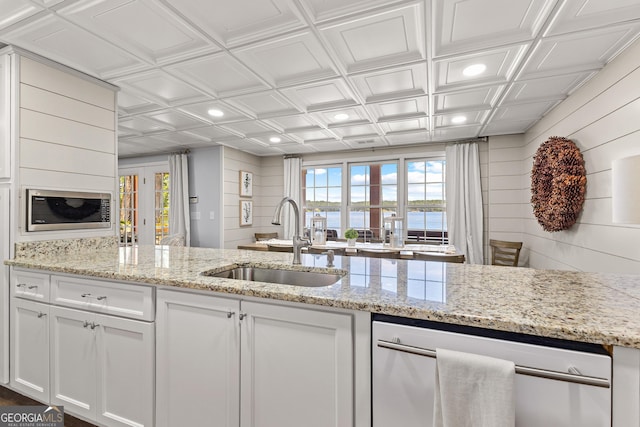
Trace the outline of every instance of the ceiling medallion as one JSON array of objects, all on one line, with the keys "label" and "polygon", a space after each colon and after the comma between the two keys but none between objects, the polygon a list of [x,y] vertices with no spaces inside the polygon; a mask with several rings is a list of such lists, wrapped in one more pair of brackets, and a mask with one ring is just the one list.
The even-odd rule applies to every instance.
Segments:
[{"label": "ceiling medallion", "polygon": [[533,166],[531,174],[531,185],[533,213],[545,231],[554,232],[569,229],[577,220],[583,205],[586,188],[586,171],[582,154],[574,142],[563,137],[551,137],[539,147],[533,159]]}]

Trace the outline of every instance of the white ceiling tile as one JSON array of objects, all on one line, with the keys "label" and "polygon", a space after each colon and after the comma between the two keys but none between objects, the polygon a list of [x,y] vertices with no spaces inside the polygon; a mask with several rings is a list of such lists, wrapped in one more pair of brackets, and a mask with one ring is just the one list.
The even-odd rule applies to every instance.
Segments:
[{"label": "white ceiling tile", "polygon": [[312,111],[320,109],[354,105],[357,103],[351,91],[342,79],[334,79],[316,83],[282,89],[282,93],[285,95],[303,111]]},{"label": "white ceiling tile", "polygon": [[[469,86],[483,84],[499,84],[507,82],[513,75],[528,46],[526,45],[516,45],[492,50],[477,52],[472,54],[453,57],[434,62],[434,70],[435,90],[440,91],[448,88]],[[463,74],[465,68],[475,64],[484,64],[486,68],[485,72],[475,77],[468,77]]]},{"label": "white ceiling tile", "polygon": [[259,156],[267,156],[280,155],[284,153],[276,147],[270,147],[262,145],[252,140],[246,139],[238,139],[236,140],[228,141],[224,141],[220,143],[220,145],[246,152]]},{"label": "white ceiling tile", "polygon": [[[341,108],[339,109],[319,112],[311,114],[318,122],[327,127],[339,127],[348,126],[354,124],[370,123],[366,110],[362,107],[357,107]],[[345,119],[336,116],[340,114],[345,114],[349,117]]]},{"label": "white ceiling tile", "polygon": [[458,139],[473,138],[477,137],[481,128],[479,125],[477,126],[470,126],[450,127],[438,129],[434,130],[432,137],[432,141],[454,141]]},{"label": "white ceiling tile", "polygon": [[298,15],[292,8],[292,2],[285,0],[264,0],[260,1],[246,0],[235,0],[231,2],[192,0],[162,0],[200,28],[227,47],[259,40],[273,35],[290,31],[304,27],[304,23],[300,20]]},{"label": "white ceiling tile", "polygon": [[501,121],[493,121],[485,127],[479,136],[503,135],[506,134],[516,134],[525,132],[537,121],[537,117],[536,119],[521,120],[519,121],[515,120]]},{"label": "white ceiling tile", "polygon": [[356,18],[340,24],[332,24],[322,29],[322,34],[329,42],[340,59],[343,66],[349,74],[356,72],[398,63],[420,60],[425,58],[424,35],[422,22],[424,14],[422,2],[369,16]]},{"label": "white ceiling tile", "polygon": [[157,100],[167,105],[173,105],[196,100],[204,96],[201,92],[197,91],[190,86],[165,72],[157,70],[134,75],[116,80],[117,84],[124,85],[142,94],[151,99]]},{"label": "white ceiling tile", "polygon": [[564,3],[557,17],[547,32],[547,35],[556,35],[588,29],[608,26],[640,19],[640,2],[637,0],[575,0]]},{"label": "white ceiling tile", "polygon": [[[464,114],[457,113],[449,114],[442,114],[434,116],[434,126],[436,129],[446,127],[468,127],[473,125],[482,124],[486,118],[490,110],[485,110],[483,111],[476,111],[468,112]],[[466,117],[466,121],[462,124],[457,124],[453,122],[454,118],[462,115]]]},{"label": "white ceiling tile", "polygon": [[427,96],[402,100],[385,102],[381,103],[368,105],[366,110],[370,111],[373,117],[380,122],[400,120],[408,118],[418,118],[422,116],[426,117],[428,113],[427,102]]},{"label": "white ceiling tile", "polygon": [[118,101],[118,111],[120,115],[133,114],[139,112],[148,111],[154,109],[160,109],[161,106],[141,96],[139,96],[124,89],[121,89],[118,93],[117,97]]},{"label": "white ceiling tile", "polygon": [[75,26],[53,15],[50,15],[37,19],[27,25],[14,26],[9,31],[2,34],[2,40],[7,43],[14,44],[50,59],[55,60],[92,75],[103,77],[117,71],[138,69],[145,65],[144,64],[119,48],[108,43],[90,33]]},{"label": "white ceiling tile", "polygon": [[134,51],[139,55],[151,62],[156,63],[184,56],[185,52],[200,53],[213,50],[214,46],[193,29],[188,26],[160,5],[146,0],[81,0],[68,7],[59,9],[57,13],[65,18],[91,29],[95,33],[117,45],[126,45],[128,49]]},{"label": "white ceiling tile", "polygon": [[208,126],[183,131],[184,134],[203,139],[207,139],[213,141],[218,141],[228,139],[235,139],[237,136],[222,129],[218,127]]},{"label": "white ceiling tile", "polygon": [[3,12],[0,16],[0,29],[5,28],[15,23],[34,15],[42,10],[42,9],[30,3],[23,0],[2,0],[0,3],[0,7]]},{"label": "white ceiling tile", "polygon": [[559,102],[558,100],[550,100],[541,102],[523,103],[508,105],[504,104],[496,109],[494,117],[494,120],[498,121],[513,120],[519,120],[535,118],[540,118],[549,110]]},{"label": "white ceiling tile", "polygon": [[401,132],[389,134],[385,136],[388,142],[392,145],[415,144],[428,142],[431,140],[431,136],[429,132],[425,131],[420,131],[416,132]]},{"label": "white ceiling tile", "polygon": [[281,115],[288,115],[300,112],[283,96],[275,91],[270,91],[253,94],[240,96],[227,99],[226,101],[254,117],[259,118]]},{"label": "white ceiling tile", "polygon": [[565,73],[588,70],[600,69],[629,42],[636,37],[640,31],[640,24],[617,26],[587,32],[573,33],[544,39],[536,48],[520,77],[542,76],[557,72]]},{"label": "white ceiling tile", "polygon": [[376,8],[387,4],[389,0],[302,0],[301,2],[312,17],[313,21],[317,23],[326,20],[339,18],[345,15],[361,14],[368,9]]},{"label": "white ceiling tile", "polygon": [[137,134],[150,133],[162,131],[167,130],[172,130],[171,126],[150,120],[142,116],[137,116],[128,118],[120,119],[118,123],[119,128],[126,130],[132,131]]},{"label": "white ceiling tile", "polygon": [[434,101],[435,113],[443,113],[455,111],[486,109],[492,108],[495,104],[497,98],[502,92],[505,86],[492,86],[490,87],[484,87],[465,91],[445,92],[434,95]]},{"label": "white ceiling tile", "polygon": [[315,140],[334,140],[336,139],[333,134],[323,129],[315,128],[311,129],[306,129],[294,130],[287,133],[297,138],[301,141],[307,142]]},{"label": "white ceiling tile", "polygon": [[[237,110],[233,107],[221,101],[206,101],[197,103],[179,106],[178,110],[194,116],[201,120],[209,122],[213,124],[219,124],[240,121],[250,120],[252,117]],[[220,117],[214,117],[209,114],[210,110],[220,110],[224,115]]]},{"label": "white ceiling tile", "polygon": [[456,0],[434,0],[435,6],[435,35],[434,42],[435,48],[434,57],[455,54],[497,46],[523,42],[534,38],[535,34],[543,25],[556,0],[490,0],[478,1]]},{"label": "white ceiling tile", "polygon": [[359,138],[363,136],[369,137],[370,136],[374,137],[378,135],[378,131],[374,124],[363,124],[361,125],[355,125],[339,127],[332,128],[331,131],[337,135],[342,138]]},{"label": "white ceiling tile", "polygon": [[398,67],[350,77],[361,96],[368,103],[378,102],[389,99],[395,99],[410,96],[417,96],[426,95],[427,91],[427,72],[425,64],[419,64],[411,66]]},{"label": "white ceiling tile", "polygon": [[275,133],[275,130],[269,127],[261,122],[255,121],[247,121],[245,122],[239,122],[220,125],[221,128],[244,136],[251,135],[256,135],[268,133]]},{"label": "white ceiling tile", "polygon": [[259,79],[255,74],[226,52],[222,52],[178,63],[167,67],[170,73],[202,87],[214,96],[223,97],[264,90],[270,87]]},{"label": "white ceiling tile", "polygon": [[207,123],[180,112],[171,110],[163,110],[158,112],[148,113],[145,116],[149,118],[166,124],[177,130],[207,125]]},{"label": "white ceiling tile", "polygon": [[274,86],[282,86],[293,85],[315,80],[333,77],[337,75],[326,52],[315,37],[309,31],[300,34],[243,48],[233,51],[238,58],[253,69],[263,78]]},{"label": "white ceiling tile", "polygon": [[594,72],[587,72],[585,73],[576,73],[564,75],[553,76],[544,78],[525,80],[518,80],[512,84],[503,102],[520,102],[534,99],[547,98],[562,98],[571,93],[574,89],[592,76]]},{"label": "white ceiling tile", "polygon": [[272,118],[263,121],[272,126],[282,132],[287,132],[291,130],[305,128],[319,128],[315,122],[311,120],[308,116],[301,114],[296,115]]},{"label": "white ceiling tile", "polygon": [[312,147],[319,152],[324,152],[341,151],[350,148],[348,145],[340,141],[335,140],[331,139],[319,139],[313,140],[305,141],[304,145]]},{"label": "white ceiling tile", "polygon": [[412,131],[423,131],[428,129],[427,121],[426,118],[419,118],[415,119],[387,122],[380,125],[384,131],[386,136],[392,133]]}]

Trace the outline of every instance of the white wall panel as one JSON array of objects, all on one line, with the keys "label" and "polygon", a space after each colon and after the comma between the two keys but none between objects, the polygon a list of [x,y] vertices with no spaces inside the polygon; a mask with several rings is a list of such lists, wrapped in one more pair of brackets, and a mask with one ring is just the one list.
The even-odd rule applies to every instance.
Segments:
[{"label": "white wall panel", "polygon": [[22,84],[20,88],[20,100],[22,108],[28,109],[59,117],[78,121],[106,129],[113,130],[115,126],[114,113],[113,111],[98,107],[57,94],[28,85]]},{"label": "white wall panel", "polygon": [[20,109],[20,134],[24,138],[88,149],[114,154],[115,152],[115,137],[114,132],[103,128],[93,126],[73,120],[65,119],[26,109]]},{"label": "white wall panel", "polygon": [[21,82],[32,86],[41,88],[54,93],[62,94],[68,97],[109,110],[115,111],[115,94],[113,88],[97,84],[63,70],[46,65],[22,56],[21,60],[20,75]]},{"label": "white wall panel", "polygon": [[[104,153],[88,150],[83,150],[71,147],[25,139],[20,139],[20,146],[21,169],[25,168],[57,171],[87,175],[96,175],[108,177],[114,177],[116,157],[112,154]],[[42,183],[50,186],[54,184],[52,182]]]}]

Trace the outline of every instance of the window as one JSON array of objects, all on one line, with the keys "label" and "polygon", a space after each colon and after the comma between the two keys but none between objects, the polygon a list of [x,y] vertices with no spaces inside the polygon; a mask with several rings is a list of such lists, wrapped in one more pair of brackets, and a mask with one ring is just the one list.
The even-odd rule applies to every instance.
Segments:
[{"label": "window", "polygon": [[393,214],[398,215],[398,178],[397,174],[398,168],[397,163],[373,163],[369,164],[349,165],[350,174],[349,221],[348,226],[357,230],[362,238],[366,240],[384,240],[384,218]]},{"label": "window", "polygon": [[318,168],[303,168],[302,173],[302,178],[303,186],[302,190],[304,203],[302,208],[305,226],[309,226],[312,216],[317,215],[324,216],[327,220],[327,230],[335,230],[336,235],[327,237],[341,237],[343,228],[341,222],[342,190],[342,167],[320,167]]},{"label": "window", "polygon": [[119,174],[120,208],[120,242],[124,247],[138,244],[159,244],[163,237],[167,236],[169,232],[169,174],[166,170],[167,166],[151,166],[134,168],[120,169]]},{"label": "window", "polygon": [[407,193],[406,216],[407,239],[435,243],[447,243],[446,222],[445,183],[445,160],[413,160],[407,162]]}]

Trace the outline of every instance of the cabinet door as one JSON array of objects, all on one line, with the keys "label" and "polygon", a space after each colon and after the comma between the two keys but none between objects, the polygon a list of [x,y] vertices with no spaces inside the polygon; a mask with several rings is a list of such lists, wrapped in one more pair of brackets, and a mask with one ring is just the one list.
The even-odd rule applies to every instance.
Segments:
[{"label": "cabinet door", "polygon": [[42,402],[49,402],[49,328],[48,321],[49,306],[40,303],[14,298],[12,302],[12,314],[11,319],[13,330],[11,341],[12,356],[11,371],[11,384],[14,388],[22,393]]},{"label": "cabinet door", "polygon": [[154,325],[151,323],[97,314],[95,318],[97,338],[97,385],[96,418],[97,422],[111,427],[122,426],[153,426],[154,362]]},{"label": "cabinet door", "polygon": [[333,426],[350,427],[354,425],[353,404],[353,358],[352,319],[350,315],[242,301],[242,312],[247,314],[242,322],[241,369],[241,427],[328,427]]},{"label": "cabinet door", "polygon": [[[9,341],[9,320],[10,316],[9,307],[9,267],[5,265],[0,265],[0,382],[6,384],[9,380],[9,354],[10,350]],[[10,205],[10,191],[8,187],[0,185],[0,256],[3,260],[10,258],[10,250],[11,246],[9,229]],[[0,102],[3,102],[1,93],[0,89]],[[0,123],[0,130],[2,125]],[[0,141],[2,136],[0,134]]]},{"label": "cabinet door", "polygon": [[51,402],[55,405],[64,405],[65,411],[91,419],[95,418],[96,388],[96,338],[95,315],[87,312],[54,306],[50,307],[50,324],[51,344],[50,348],[51,366]]},{"label": "cabinet door", "polygon": [[11,120],[9,112],[11,104],[10,72],[10,56],[5,54],[0,56],[0,178],[10,178],[11,144],[10,138]]},{"label": "cabinet door", "polygon": [[157,427],[193,426],[230,427],[239,425],[239,328],[238,323],[239,301],[199,294],[159,290],[157,296],[156,330],[157,334],[156,405],[157,409],[156,422]]}]

